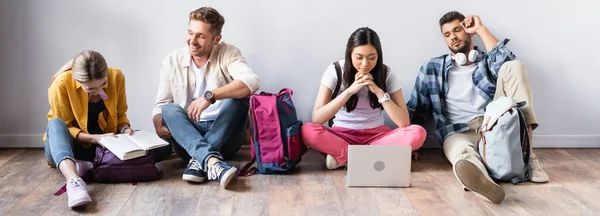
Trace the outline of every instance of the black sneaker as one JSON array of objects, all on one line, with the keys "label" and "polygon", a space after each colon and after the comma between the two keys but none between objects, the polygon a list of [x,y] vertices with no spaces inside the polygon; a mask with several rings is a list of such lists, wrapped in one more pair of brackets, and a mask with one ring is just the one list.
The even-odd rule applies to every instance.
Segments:
[{"label": "black sneaker", "polygon": [[223,161],[220,161],[213,164],[213,165],[208,168],[208,176],[209,180],[214,180],[218,181],[220,185],[224,188],[228,185],[230,181],[234,178],[237,172],[237,168],[234,167],[230,165]]},{"label": "black sneaker", "polygon": [[205,172],[201,169],[201,165],[196,159],[192,158],[191,158],[183,174],[182,179],[187,181],[196,182],[200,183],[206,181],[206,172]]}]

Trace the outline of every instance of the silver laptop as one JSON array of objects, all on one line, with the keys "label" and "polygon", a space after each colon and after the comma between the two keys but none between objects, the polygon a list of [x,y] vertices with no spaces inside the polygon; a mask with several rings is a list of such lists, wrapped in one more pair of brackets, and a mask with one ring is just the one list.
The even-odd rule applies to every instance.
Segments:
[{"label": "silver laptop", "polygon": [[346,183],[348,187],[410,187],[411,160],[411,146],[390,146],[368,145],[350,145],[348,151],[348,157]]}]

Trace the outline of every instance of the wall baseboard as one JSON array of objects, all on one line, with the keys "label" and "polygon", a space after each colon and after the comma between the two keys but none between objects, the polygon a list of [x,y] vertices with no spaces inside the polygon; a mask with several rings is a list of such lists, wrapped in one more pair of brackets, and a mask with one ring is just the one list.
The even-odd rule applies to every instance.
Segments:
[{"label": "wall baseboard", "polygon": [[43,134],[0,134],[0,148],[43,148],[44,145],[42,139],[43,138]]},{"label": "wall baseboard", "polygon": [[600,135],[537,135],[533,135],[533,147],[536,148],[600,148]]},{"label": "wall baseboard", "polygon": [[[536,148],[600,148],[600,135],[533,135],[533,147]],[[439,148],[439,146],[435,140],[435,137],[431,135],[428,135],[424,144],[422,148]]]},{"label": "wall baseboard", "polygon": [[[534,135],[534,148],[600,148],[600,135]],[[43,148],[42,138],[43,134],[0,134],[0,148]],[[427,136],[427,138],[423,148],[437,148],[439,147],[435,141],[433,136]]]}]

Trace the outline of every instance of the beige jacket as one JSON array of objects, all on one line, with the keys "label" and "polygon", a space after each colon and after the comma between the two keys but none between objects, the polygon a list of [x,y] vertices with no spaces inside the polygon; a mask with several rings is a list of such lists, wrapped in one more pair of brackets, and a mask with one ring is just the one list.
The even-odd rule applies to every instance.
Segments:
[{"label": "beige jacket", "polygon": [[[171,53],[163,60],[160,72],[160,78],[155,106],[152,113],[152,117],[161,113],[164,106],[168,103],[175,103],[186,109],[193,100],[193,93],[195,89],[196,81],[195,73],[189,69],[191,56],[187,45],[178,49]],[[225,85],[235,80],[239,80],[243,82],[247,85],[251,92],[256,92],[259,88],[259,78],[247,64],[246,60],[242,55],[239,49],[232,45],[222,42],[213,48],[209,58],[205,77],[207,85],[206,90],[212,90]],[[218,100],[215,104],[220,103]]]}]

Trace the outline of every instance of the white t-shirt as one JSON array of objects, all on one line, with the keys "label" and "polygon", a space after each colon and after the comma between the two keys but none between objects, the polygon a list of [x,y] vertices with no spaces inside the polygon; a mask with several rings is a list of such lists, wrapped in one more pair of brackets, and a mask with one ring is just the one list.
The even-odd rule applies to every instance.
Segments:
[{"label": "white t-shirt", "polygon": [[[193,97],[194,100],[203,97],[206,90],[207,83],[206,82],[205,75],[207,64],[200,68],[198,68],[191,58],[190,62],[191,60],[190,67],[194,73],[196,78],[196,82]],[[220,108],[220,103],[216,103],[211,105],[207,108],[201,113],[200,121],[211,121],[215,120],[219,112]]]},{"label": "white t-shirt", "polygon": [[455,63],[448,73],[448,92],[446,98],[447,116],[451,123],[467,123],[476,117],[484,115],[484,109],[487,103],[487,101],[477,93],[474,85],[472,76],[476,69],[476,64],[472,64],[468,66],[461,66]]},{"label": "white t-shirt", "polygon": [[[368,94],[369,92],[368,87],[364,86],[358,93],[358,100],[356,108],[351,112],[346,111],[345,106],[336,113],[333,126],[336,127],[341,127],[351,129],[367,129],[379,127],[384,125],[383,110],[379,109],[373,109],[370,105]],[[323,75],[321,83],[327,87],[332,91],[334,90],[338,79],[334,65],[332,63],[327,69]],[[386,81],[386,88],[385,90],[389,95],[401,89],[401,87],[393,71],[388,67],[388,73]],[[344,68],[345,59],[339,61],[342,71],[342,77],[338,77],[343,80]],[[345,90],[345,85],[342,81],[338,95]]]}]

